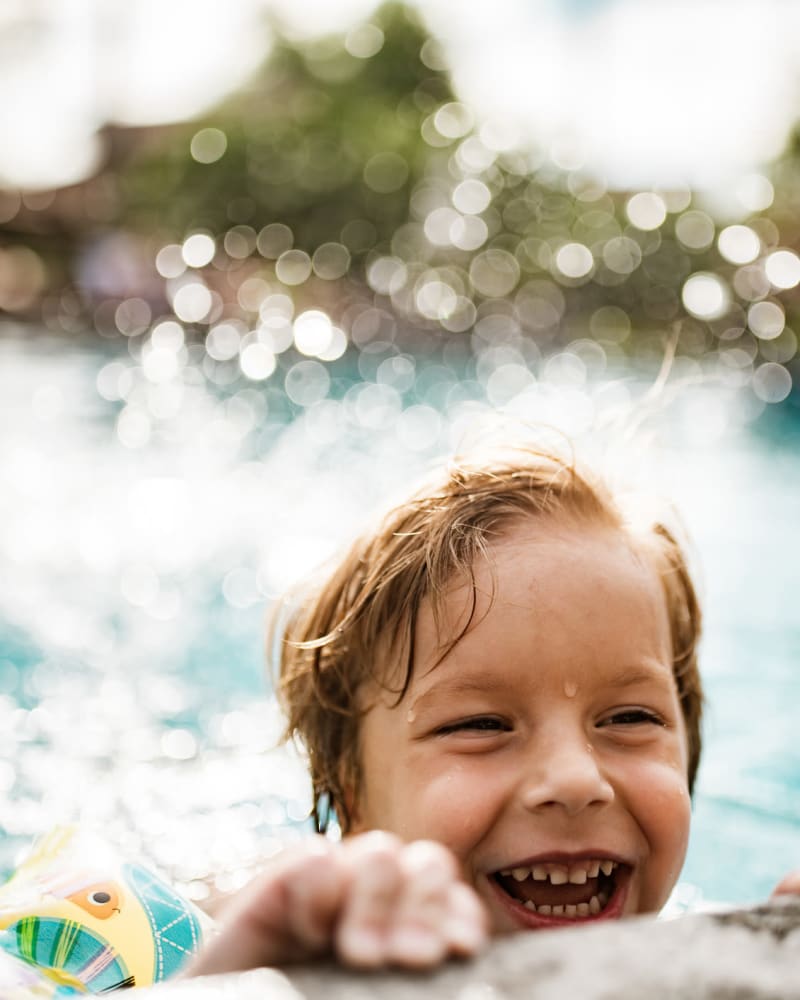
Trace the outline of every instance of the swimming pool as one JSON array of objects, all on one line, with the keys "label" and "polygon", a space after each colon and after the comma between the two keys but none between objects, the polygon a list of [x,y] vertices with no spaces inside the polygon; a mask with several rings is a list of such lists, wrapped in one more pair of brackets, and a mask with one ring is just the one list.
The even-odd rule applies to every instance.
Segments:
[{"label": "swimming pool", "polygon": [[[281,723],[264,682],[263,617],[268,603],[355,530],[363,516],[449,447],[476,414],[521,398],[490,381],[509,359],[498,359],[493,371],[458,372],[444,362],[389,353],[331,369],[325,385],[318,366],[297,362],[264,385],[241,385],[189,352],[178,376],[146,372],[118,345],[62,344],[8,329],[0,347],[0,545],[4,568],[0,585],[0,867],[7,871],[30,836],[69,819],[100,827],[127,851],[144,853],[201,901],[213,883],[223,891],[243,882],[262,858],[307,829],[308,794],[299,757],[276,748]],[[762,898],[783,872],[800,863],[800,759],[794,721],[800,707],[800,633],[794,612],[800,467],[797,427],[769,413],[756,424],[739,420],[748,400],[727,398],[710,385],[688,390],[647,430],[637,454],[647,477],[678,501],[699,553],[707,624],[702,659],[710,703],[691,848],[680,889],[681,897],[740,903]],[[608,400],[627,403],[639,391],[629,379],[583,382],[553,378],[524,388],[548,405],[535,415],[588,422]]]}]

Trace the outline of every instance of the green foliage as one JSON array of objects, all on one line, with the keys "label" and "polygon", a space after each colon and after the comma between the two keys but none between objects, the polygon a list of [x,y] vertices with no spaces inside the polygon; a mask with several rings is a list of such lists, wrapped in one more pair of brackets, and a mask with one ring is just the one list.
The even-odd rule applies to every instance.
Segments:
[{"label": "green foliage", "polygon": [[[343,227],[353,219],[368,219],[376,229],[375,241],[388,240],[407,214],[409,192],[425,170],[428,151],[419,132],[428,111],[452,97],[445,75],[430,71],[420,60],[420,50],[427,36],[401,5],[390,4],[382,8],[374,22],[382,28],[385,40],[380,53],[366,60],[349,55],[340,38],[329,38],[296,48],[279,39],[263,68],[247,88],[202,119],[164,134],[162,144],[129,162],[120,176],[121,218],[125,224],[144,231],[160,230],[166,238],[181,239],[188,230],[205,228],[218,233],[234,223],[251,225],[257,230],[275,220],[290,226],[297,246],[309,250],[326,241],[339,241]],[[400,158],[394,165],[407,168],[406,179],[391,190],[375,190],[365,180],[365,169],[375,155],[388,153]],[[228,139],[225,154],[213,163],[198,163],[189,152],[192,136],[205,127],[220,129]]]}]

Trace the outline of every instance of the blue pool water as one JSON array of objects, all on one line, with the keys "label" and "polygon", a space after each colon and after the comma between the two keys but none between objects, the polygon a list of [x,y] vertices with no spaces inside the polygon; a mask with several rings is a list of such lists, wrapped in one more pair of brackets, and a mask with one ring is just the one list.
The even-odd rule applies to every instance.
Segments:
[{"label": "blue pool water", "polygon": [[[320,388],[319,366],[280,371],[265,384],[231,385],[227,374],[188,356],[178,378],[144,372],[124,349],[54,345],[17,331],[0,342],[0,623],[0,868],[7,870],[30,837],[66,819],[98,826],[126,849],[146,854],[197,898],[242,884],[261,859],[306,830],[308,801],[301,759],[277,746],[281,727],[264,675],[263,620],[269,602],[355,531],[364,515],[451,447],[470,421],[519,398],[497,389],[502,358],[492,371],[457,372],[439,360],[362,363],[359,377],[343,365]],[[756,424],[743,418],[753,401],[702,385],[687,390],[643,431],[637,462],[648,481],[675,498],[688,523],[699,557],[707,625],[702,658],[710,707],[691,847],[680,890],[683,899],[741,903],[762,898],[787,869],[800,865],[800,754],[796,732],[800,701],[800,631],[795,614],[800,484],[799,438],[790,419],[767,413]],[[610,400],[628,404],[639,392],[634,382],[538,382],[535,416],[576,422],[577,433]]]}]

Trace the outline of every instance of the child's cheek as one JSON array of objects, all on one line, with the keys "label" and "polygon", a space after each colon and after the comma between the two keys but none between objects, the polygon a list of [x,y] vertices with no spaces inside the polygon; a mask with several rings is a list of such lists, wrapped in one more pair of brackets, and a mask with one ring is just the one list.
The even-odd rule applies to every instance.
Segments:
[{"label": "child's cheek", "polygon": [[658,816],[663,816],[662,826],[667,836],[672,835],[676,851],[680,849],[682,857],[688,843],[691,814],[691,800],[685,776],[673,771],[671,781],[665,781],[662,786],[653,792],[653,808]]},{"label": "child's cheek", "polygon": [[461,858],[477,840],[483,837],[494,816],[497,784],[483,768],[450,762],[446,768],[421,768],[417,771],[418,807],[411,810],[416,816],[418,827],[414,836],[436,839],[444,843]]},{"label": "child's cheek", "polygon": [[688,830],[691,807],[691,802],[684,762],[677,759],[667,759],[642,768],[639,776],[642,783],[640,794],[648,799],[648,811],[653,812],[658,816],[671,817],[679,828]]},{"label": "child's cheek", "polygon": [[[644,785],[639,821],[649,842],[650,854],[650,884],[646,909],[650,913],[660,910],[666,902],[682,870],[688,845],[691,814],[691,801],[685,774],[675,767],[664,765],[656,779],[652,772],[649,776],[650,785]],[[643,783],[648,781],[648,776],[642,774]]]}]

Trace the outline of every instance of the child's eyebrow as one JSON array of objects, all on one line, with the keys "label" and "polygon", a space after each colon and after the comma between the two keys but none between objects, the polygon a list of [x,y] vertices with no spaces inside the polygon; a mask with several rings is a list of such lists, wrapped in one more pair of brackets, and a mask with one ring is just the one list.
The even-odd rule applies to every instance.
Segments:
[{"label": "child's eyebrow", "polygon": [[510,686],[507,680],[490,673],[478,676],[462,675],[434,680],[430,687],[419,695],[413,703],[413,707],[424,703],[435,696],[475,693],[489,693],[508,690]]},{"label": "child's eyebrow", "polygon": [[654,660],[632,666],[624,669],[615,674],[607,680],[607,686],[618,688],[635,686],[639,684],[656,682],[658,683],[671,682],[673,678],[671,666],[663,662]]}]

